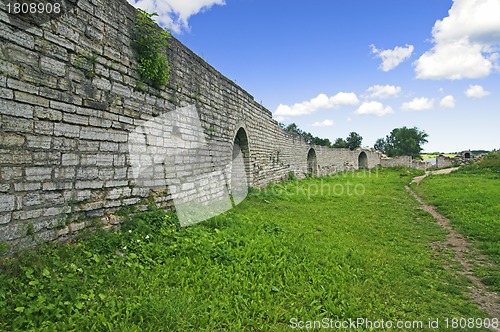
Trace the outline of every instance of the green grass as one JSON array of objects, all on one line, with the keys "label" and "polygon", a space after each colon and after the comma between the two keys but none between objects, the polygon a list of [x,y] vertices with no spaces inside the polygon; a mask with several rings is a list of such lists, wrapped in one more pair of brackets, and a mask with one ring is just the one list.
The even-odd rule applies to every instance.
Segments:
[{"label": "green grass", "polygon": [[436,206],[440,212],[449,218],[453,226],[458,232],[463,234],[479,249],[481,253],[489,257],[494,263],[492,267],[477,266],[476,271],[485,284],[492,286],[495,291],[500,291],[500,177],[500,153],[493,153],[480,162],[461,169],[448,175],[436,175],[427,178],[416,187],[417,192],[429,203]]},{"label": "green grass", "polygon": [[70,245],[49,245],[13,258],[3,259],[0,265],[0,330],[161,331],[290,331],[290,320],[353,319],[363,317],[373,320],[423,320],[426,325],[429,318],[485,317],[476,304],[470,303],[464,293],[468,280],[443,268],[446,257],[436,254],[432,249],[433,242],[444,239],[445,233],[403,188],[418,171],[404,169],[386,170],[369,173],[362,172],[341,174],[335,177],[283,182],[260,191],[256,190],[238,207],[225,214],[191,227],[178,229],[175,217],[155,209],[136,215],[118,231],[88,236]]},{"label": "green grass", "polygon": [[[421,155],[423,160],[426,161],[424,160],[434,159],[440,155],[442,154],[440,153],[422,153]],[[445,153],[441,155],[452,158],[456,156],[456,154]]]}]

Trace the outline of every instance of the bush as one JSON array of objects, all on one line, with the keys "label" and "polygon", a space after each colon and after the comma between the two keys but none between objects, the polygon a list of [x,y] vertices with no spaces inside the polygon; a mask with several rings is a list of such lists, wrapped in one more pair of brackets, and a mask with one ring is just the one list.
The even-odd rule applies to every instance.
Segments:
[{"label": "bush", "polygon": [[139,9],[137,15],[133,32],[133,46],[137,55],[139,73],[143,82],[148,84],[157,89],[161,89],[165,88],[169,78],[170,69],[167,57],[165,53],[170,35],[167,31],[159,28],[151,18],[158,15],[155,13],[151,14]]}]

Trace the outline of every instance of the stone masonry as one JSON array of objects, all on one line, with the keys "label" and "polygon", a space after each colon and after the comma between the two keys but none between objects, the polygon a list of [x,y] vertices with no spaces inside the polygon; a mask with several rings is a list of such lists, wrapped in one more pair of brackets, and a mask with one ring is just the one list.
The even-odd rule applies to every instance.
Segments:
[{"label": "stone masonry", "polygon": [[[139,184],[132,175],[128,138],[138,126],[179,108],[194,105],[197,109],[210,153],[202,164],[189,158],[179,159],[187,175],[231,163],[233,145],[237,139],[245,143],[245,168],[250,185],[256,187],[287,178],[292,171],[301,178],[307,174],[322,175],[362,167],[374,167],[380,164],[379,152],[332,149],[306,144],[302,138],[285,133],[272,118],[271,112],[255,102],[252,96],[220,73],[172,37],[167,51],[171,69],[169,84],[163,91],[138,89],[137,65],[131,45],[130,33],[137,11],[124,0],[79,0],[74,8],[60,17],[37,26],[28,26],[14,16],[7,14],[5,2],[0,3],[0,240],[7,241],[13,248],[31,245],[39,240],[52,240],[99,223],[109,226],[120,222],[112,214],[121,207],[138,204],[152,198],[158,204],[169,207],[171,194],[165,182],[167,175],[152,168],[150,180]],[[158,125],[156,138],[159,142],[172,128]],[[191,132],[187,129],[181,134],[189,136]]]}]

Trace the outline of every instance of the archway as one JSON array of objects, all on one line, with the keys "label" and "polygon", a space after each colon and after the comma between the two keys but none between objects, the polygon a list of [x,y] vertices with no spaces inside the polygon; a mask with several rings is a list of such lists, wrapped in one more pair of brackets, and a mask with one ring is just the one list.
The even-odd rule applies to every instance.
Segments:
[{"label": "archway", "polygon": [[368,169],[368,159],[367,155],[364,151],[360,153],[358,157],[358,169]]},{"label": "archway", "polygon": [[237,132],[234,139],[233,144],[232,158],[230,175],[229,188],[233,201],[235,205],[239,204],[248,195],[248,189],[251,184],[250,169],[250,153],[248,137],[244,128],[240,127]]},{"label": "archway", "polygon": [[312,176],[317,176],[318,169],[317,162],[317,158],[315,150],[312,148],[310,148],[308,152],[307,159],[307,173],[311,175]]},{"label": "archway", "polygon": [[466,159],[470,159],[471,157],[471,153],[469,152],[465,152],[464,155],[465,160]]}]

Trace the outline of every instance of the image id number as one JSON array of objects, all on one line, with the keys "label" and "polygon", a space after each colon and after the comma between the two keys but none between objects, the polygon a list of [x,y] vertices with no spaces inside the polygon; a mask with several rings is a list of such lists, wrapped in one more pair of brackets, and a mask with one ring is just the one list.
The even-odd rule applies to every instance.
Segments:
[{"label": "image id number", "polygon": [[61,14],[61,4],[59,3],[51,4],[53,3],[36,3],[7,3],[7,9],[9,14]]}]

